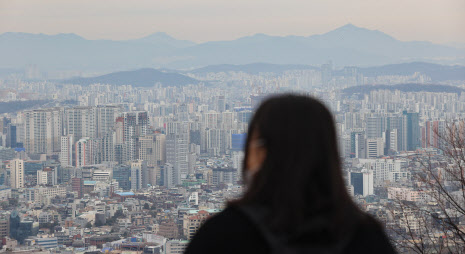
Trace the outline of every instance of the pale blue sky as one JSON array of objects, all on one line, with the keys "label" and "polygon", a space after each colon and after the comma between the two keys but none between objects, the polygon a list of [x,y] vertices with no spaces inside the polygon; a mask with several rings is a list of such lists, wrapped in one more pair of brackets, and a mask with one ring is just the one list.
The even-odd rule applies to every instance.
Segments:
[{"label": "pale blue sky", "polygon": [[75,33],[89,39],[129,39],[142,37],[155,32],[165,32],[179,39],[184,39],[200,42],[214,40],[228,40],[257,33],[264,33],[272,35],[300,35],[305,36],[323,33],[348,23],[367,28],[381,30],[401,40],[425,40],[437,43],[454,42],[465,42],[465,0],[327,0],[323,1],[295,0],[159,0],[0,0],[0,32],[24,32],[54,34],[59,33]]}]

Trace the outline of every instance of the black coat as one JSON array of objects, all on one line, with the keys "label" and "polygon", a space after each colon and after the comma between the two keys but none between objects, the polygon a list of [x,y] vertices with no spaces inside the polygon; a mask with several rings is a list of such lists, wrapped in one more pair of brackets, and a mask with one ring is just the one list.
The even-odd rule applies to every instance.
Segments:
[{"label": "black coat", "polygon": [[[207,220],[204,225],[200,228],[191,241],[186,249],[185,254],[213,254],[224,253],[239,254],[255,253],[253,254],[270,253],[270,249],[265,239],[247,216],[236,208],[229,207],[220,213]],[[358,226],[351,240],[344,249],[343,253],[352,253],[356,254],[371,253],[381,254],[388,253],[396,253],[394,249],[390,243],[381,226],[377,221],[369,216],[363,216],[367,219],[362,220]]]}]

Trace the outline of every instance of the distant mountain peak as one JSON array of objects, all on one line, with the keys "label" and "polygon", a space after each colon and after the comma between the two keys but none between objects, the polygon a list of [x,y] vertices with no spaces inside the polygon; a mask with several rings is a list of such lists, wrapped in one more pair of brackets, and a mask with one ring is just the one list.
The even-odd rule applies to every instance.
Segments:
[{"label": "distant mountain peak", "polygon": [[347,24],[340,27],[340,28],[347,29],[359,29],[362,27],[355,26],[355,25],[351,23],[347,23]]},{"label": "distant mountain peak", "polygon": [[269,37],[271,36],[263,33],[257,33],[251,36],[252,37]]},{"label": "distant mountain peak", "polygon": [[354,25],[351,23],[347,23],[349,24],[344,25],[333,30],[327,33],[336,32],[358,32],[362,31],[369,32],[380,32],[376,30],[372,30]]},{"label": "distant mountain peak", "polygon": [[319,36],[328,37],[332,39],[336,37],[353,40],[354,41],[372,40],[387,41],[397,41],[395,38],[389,35],[378,30],[373,30],[357,26],[350,23],[347,24],[342,26],[321,35]]},{"label": "distant mountain peak", "polygon": [[157,32],[146,36],[139,39],[131,40],[132,41],[142,42],[147,43],[156,43],[169,44],[176,47],[180,48],[185,47],[192,46],[196,44],[195,42],[184,40],[179,40],[175,38],[164,32]]},{"label": "distant mountain peak", "polygon": [[139,39],[169,39],[174,40],[176,39],[164,32],[157,32],[153,33]]}]

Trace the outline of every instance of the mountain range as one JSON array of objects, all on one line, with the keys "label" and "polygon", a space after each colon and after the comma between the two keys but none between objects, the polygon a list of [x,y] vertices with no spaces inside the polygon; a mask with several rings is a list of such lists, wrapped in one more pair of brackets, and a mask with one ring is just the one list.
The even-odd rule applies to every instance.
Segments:
[{"label": "mountain range", "polygon": [[[96,83],[118,85],[131,85],[139,87],[153,87],[157,82],[165,86],[181,86],[203,82],[208,85],[213,80],[198,80],[190,77],[185,74],[203,75],[201,74],[224,72],[242,72],[250,74],[267,73],[272,73],[279,75],[286,71],[299,70],[321,70],[320,68],[309,65],[283,65],[263,63],[252,63],[254,64],[238,65],[225,64],[219,65],[213,65],[187,71],[166,70],[168,69],[159,70],[148,68],[126,71],[121,71],[93,77],[77,77],[58,81],[62,83],[88,85]],[[439,82],[449,80],[465,80],[465,66],[450,66],[419,62],[396,64],[364,68],[354,67],[358,73],[362,74],[366,77],[372,77],[386,75],[411,75],[415,73],[420,73],[431,77],[432,82]],[[333,71],[333,76],[343,76],[347,74],[343,69]]]},{"label": "mountain range", "polygon": [[212,41],[198,44],[190,41],[176,39],[164,33],[156,33],[140,39],[119,41],[107,40],[88,40],[75,34],[60,34],[54,35],[19,33],[8,33],[0,34],[0,71],[20,69],[32,64],[36,65],[40,71],[60,71],[107,72],[145,68],[162,68],[189,69],[221,64],[243,65],[260,62],[273,64],[318,65],[330,61],[339,66],[370,66],[417,61],[446,64],[465,64],[465,49],[419,41],[404,42],[396,39],[380,31],[367,29],[348,24],[324,34],[308,36],[274,36],[259,34],[228,41]]}]

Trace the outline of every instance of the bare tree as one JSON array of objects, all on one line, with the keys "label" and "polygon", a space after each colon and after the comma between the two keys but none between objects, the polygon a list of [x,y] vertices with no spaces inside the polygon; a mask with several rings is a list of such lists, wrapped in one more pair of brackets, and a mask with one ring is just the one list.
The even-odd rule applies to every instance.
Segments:
[{"label": "bare tree", "polygon": [[465,226],[464,222],[465,214],[465,121],[456,121],[446,124],[444,130],[434,129],[433,132],[436,145],[422,154],[411,159],[418,166],[412,173],[412,179],[416,181],[414,186],[416,195],[414,200],[408,200],[404,197],[394,197],[389,207],[390,221],[388,225],[394,241],[399,251],[415,253],[465,253]]}]

